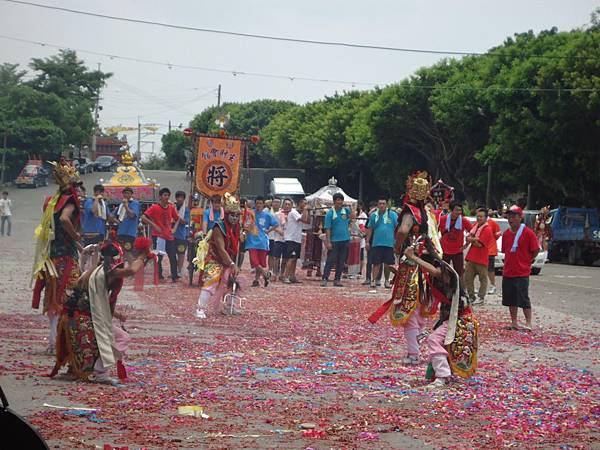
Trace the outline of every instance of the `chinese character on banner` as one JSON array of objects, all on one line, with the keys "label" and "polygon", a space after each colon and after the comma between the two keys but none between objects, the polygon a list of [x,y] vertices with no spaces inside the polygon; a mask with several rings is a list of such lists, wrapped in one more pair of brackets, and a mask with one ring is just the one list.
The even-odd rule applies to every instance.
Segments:
[{"label": "chinese character on banner", "polygon": [[223,195],[225,192],[234,193],[238,190],[239,178],[240,164],[243,159],[241,154],[243,147],[243,141],[238,139],[233,139],[201,136],[198,140],[197,154],[201,156],[196,159],[196,184],[197,188],[204,196],[209,197],[216,194]]}]

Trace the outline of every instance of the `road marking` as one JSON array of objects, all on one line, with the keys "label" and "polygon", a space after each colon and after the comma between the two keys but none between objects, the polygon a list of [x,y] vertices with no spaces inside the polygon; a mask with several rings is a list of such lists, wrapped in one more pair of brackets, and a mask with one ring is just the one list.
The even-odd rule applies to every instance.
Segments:
[{"label": "road marking", "polygon": [[558,278],[566,278],[575,279],[573,278],[582,279],[588,279],[592,278],[591,276],[579,275],[553,275],[553,277]]},{"label": "road marking", "polygon": [[534,282],[546,282],[567,286],[581,288],[583,289],[600,290],[600,287],[593,287],[585,286],[569,283],[564,283],[553,280],[541,279],[536,278]]}]

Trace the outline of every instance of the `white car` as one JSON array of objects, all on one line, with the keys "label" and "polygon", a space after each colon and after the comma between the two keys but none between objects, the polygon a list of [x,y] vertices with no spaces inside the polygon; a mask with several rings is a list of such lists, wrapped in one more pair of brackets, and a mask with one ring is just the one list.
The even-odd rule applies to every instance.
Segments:
[{"label": "white car", "polygon": [[[508,220],[504,218],[492,218],[500,227],[501,234],[497,241],[498,254],[495,258],[495,263],[494,265],[496,274],[500,275],[503,271],[505,255],[502,251],[502,235],[509,227]],[[540,251],[536,257],[531,269],[531,275],[538,275],[546,262],[548,256],[547,251]],[[473,224],[477,221],[475,217],[467,217],[469,221]]]}]

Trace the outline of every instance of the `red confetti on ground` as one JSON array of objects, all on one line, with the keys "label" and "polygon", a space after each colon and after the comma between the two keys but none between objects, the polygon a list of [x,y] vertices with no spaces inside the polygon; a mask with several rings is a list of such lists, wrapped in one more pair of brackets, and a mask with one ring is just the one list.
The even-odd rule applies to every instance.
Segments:
[{"label": "red confetti on ground", "polygon": [[[126,361],[128,382],[118,387],[51,380],[40,375],[51,368],[52,362],[30,363],[31,347],[43,347],[41,332],[26,346],[21,345],[23,330],[46,329],[46,319],[36,315],[1,315],[0,339],[8,345],[0,375],[30,378],[41,387],[68,398],[68,404],[98,409],[94,417],[68,416],[61,411],[41,407],[44,400],[38,397],[39,409],[28,417],[47,440],[73,448],[218,448],[270,447],[353,448],[408,448],[412,437],[438,448],[588,448],[599,445],[598,423],[600,386],[595,374],[575,363],[578,354],[595,357],[600,335],[578,335],[565,322],[529,334],[504,330],[503,309],[484,309],[478,314],[481,324],[478,374],[468,380],[457,379],[446,389],[432,393],[423,389],[426,363],[410,368],[401,364],[405,346],[401,330],[392,328],[386,320],[374,326],[365,319],[386,298],[367,294],[357,283],[344,288],[319,288],[315,280],[299,285],[272,284],[268,289],[244,287],[245,314],[233,317],[214,314],[202,322],[193,317],[198,290],[181,284],[149,287],[142,293],[124,292],[121,303],[136,303],[126,324],[133,340]],[[178,415],[178,406],[200,405],[209,418]],[[561,357],[566,352],[576,356],[568,362]]]}]

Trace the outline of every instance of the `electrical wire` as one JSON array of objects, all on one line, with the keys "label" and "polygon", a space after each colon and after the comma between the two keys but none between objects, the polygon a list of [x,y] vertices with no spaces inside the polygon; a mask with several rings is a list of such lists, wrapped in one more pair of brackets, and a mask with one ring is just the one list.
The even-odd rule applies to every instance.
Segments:
[{"label": "electrical wire", "polygon": [[[385,83],[361,82],[315,78],[265,73],[238,71],[161,62],[159,61],[104,53],[77,48],[62,46],[39,41],[35,41],[3,35],[0,35],[0,39],[4,39],[63,50],[73,50],[82,53],[140,63],[159,65],[168,67],[170,69],[175,68],[197,70],[220,73],[230,74],[235,77],[240,76],[248,76],[295,81],[306,81],[330,83],[350,85],[353,88],[360,86],[364,86],[373,87],[380,86]],[[600,89],[592,88],[569,88],[565,87],[557,88],[543,88],[529,87],[525,88],[513,87],[487,86],[451,85],[428,85],[402,84],[403,87],[411,89],[452,90],[493,91],[518,92],[553,92],[557,93],[564,92],[600,92]],[[138,89],[129,84],[129,89],[133,90]],[[157,98],[151,94],[147,95]]]},{"label": "electrical wire", "polygon": [[[124,17],[79,10],[18,0],[1,0],[10,3],[52,10],[104,19],[162,27],[166,28],[215,34],[258,39],[276,41],[315,45],[340,47],[397,52],[426,54],[443,55],[466,56],[481,56],[485,55],[494,56],[508,56],[499,52],[486,52],[464,51],[443,50],[397,47],[378,45],[361,44],[337,41],[331,41],[297,38],[238,32],[208,28],[187,26],[147,20]],[[535,55],[522,53],[518,56],[528,58],[532,57],[550,59],[562,59],[566,58],[577,59],[599,59],[594,58],[558,55]]]},{"label": "electrical wire", "polygon": [[364,86],[375,86],[379,83],[367,82],[362,82],[316,78],[275,74],[222,69],[198,66],[186,65],[139,58],[99,52],[84,49],[58,45],[45,42],[29,40],[5,35],[0,35],[0,39],[4,39],[8,40],[64,50],[70,49],[82,53],[105,57],[109,58],[148,64],[159,65],[171,69],[175,68],[196,70],[233,75],[234,77],[241,76],[248,76],[295,81],[306,81],[352,85],[352,87],[361,85]]}]

